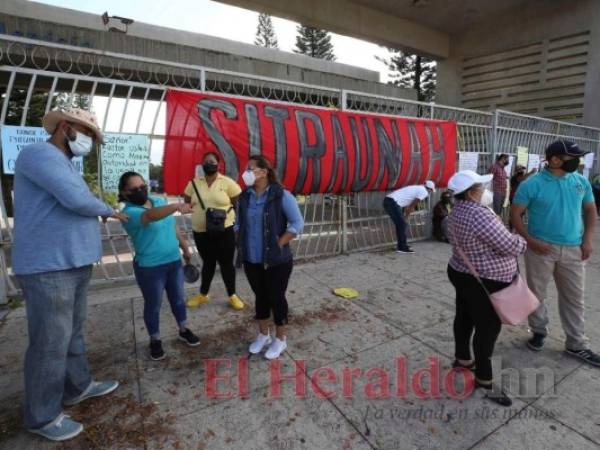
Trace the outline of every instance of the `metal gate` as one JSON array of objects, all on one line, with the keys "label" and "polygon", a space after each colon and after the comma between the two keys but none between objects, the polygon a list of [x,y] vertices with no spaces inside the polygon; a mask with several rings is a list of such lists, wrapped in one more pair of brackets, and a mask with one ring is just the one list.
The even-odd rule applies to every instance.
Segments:
[{"label": "metal gate", "polygon": [[[531,152],[541,153],[549,142],[559,136],[570,139],[595,152],[597,161],[600,130],[503,111],[485,112],[394,98],[195,66],[40,41],[0,34],[0,89],[2,93],[0,124],[41,126],[41,117],[59,103],[85,100],[97,113],[103,132],[143,133],[150,138],[152,148],[161,149],[165,138],[165,96],[167,88],[173,88],[249,97],[279,102],[316,106],[336,107],[345,110],[457,121],[459,134],[459,151],[480,153],[480,172],[488,169],[496,152],[512,153],[517,145],[527,146]],[[297,259],[307,259],[392,246],[395,241],[395,235],[391,222],[381,208],[384,193],[355,193],[344,195],[315,194],[297,197],[306,223],[303,233],[293,244]],[[117,221],[101,224],[104,256],[94,271],[94,282],[99,283],[125,279],[132,277],[132,248],[125,232]],[[12,219],[0,194],[0,268],[9,296],[18,292],[11,271],[10,254],[12,238]],[[431,204],[412,216],[408,234],[413,240],[429,237]],[[190,218],[178,217],[192,247]]]}]

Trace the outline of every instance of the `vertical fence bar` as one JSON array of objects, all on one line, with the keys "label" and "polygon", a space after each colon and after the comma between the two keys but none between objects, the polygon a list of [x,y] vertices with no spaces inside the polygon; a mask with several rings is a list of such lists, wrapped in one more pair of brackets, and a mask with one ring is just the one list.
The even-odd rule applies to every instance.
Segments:
[{"label": "vertical fence bar", "polygon": [[341,195],[339,203],[340,212],[339,216],[341,232],[341,240],[340,253],[344,254],[348,253],[348,204],[346,195]]}]

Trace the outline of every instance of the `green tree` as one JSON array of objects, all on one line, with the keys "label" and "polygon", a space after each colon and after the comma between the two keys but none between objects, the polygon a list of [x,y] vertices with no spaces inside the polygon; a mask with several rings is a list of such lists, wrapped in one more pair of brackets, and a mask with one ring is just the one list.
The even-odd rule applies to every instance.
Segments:
[{"label": "green tree", "polygon": [[268,48],[278,48],[278,42],[272,21],[272,17],[267,14],[261,13],[258,18],[258,23],[255,38],[254,44],[260,46]]},{"label": "green tree", "polygon": [[389,71],[390,84],[396,85],[402,87],[415,89],[417,93],[417,99],[420,101],[435,101],[435,96],[437,69],[435,61],[423,56],[387,48],[389,52],[389,57],[382,57],[376,56],[377,59],[386,65]]},{"label": "green tree", "polygon": [[316,58],[334,61],[336,58],[334,54],[334,48],[331,39],[331,34],[325,30],[324,30],[302,25],[297,26],[296,47],[293,49],[294,53],[307,55]]}]

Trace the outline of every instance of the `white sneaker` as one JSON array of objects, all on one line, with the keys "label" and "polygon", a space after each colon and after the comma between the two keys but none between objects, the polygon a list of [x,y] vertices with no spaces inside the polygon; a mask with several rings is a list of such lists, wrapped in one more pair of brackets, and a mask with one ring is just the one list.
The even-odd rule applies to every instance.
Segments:
[{"label": "white sneaker", "polygon": [[251,344],[249,348],[249,352],[252,354],[256,354],[261,352],[265,346],[270,345],[272,341],[272,340],[269,334],[265,335],[259,332],[259,333],[255,341]]},{"label": "white sneaker", "polygon": [[276,359],[280,356],[283,351],[287,348],[287,344],[285,339],[281,340],[277,338],[275,338],[264,356],[269,360]]}]

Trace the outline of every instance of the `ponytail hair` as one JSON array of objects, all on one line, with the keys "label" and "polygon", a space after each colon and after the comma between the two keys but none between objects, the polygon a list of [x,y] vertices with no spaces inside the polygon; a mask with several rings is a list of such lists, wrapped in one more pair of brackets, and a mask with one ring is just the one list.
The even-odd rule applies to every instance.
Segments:
[{"label": "ponytail hair", "polygon": [[254,161],[257,168],[263,169],[267,171],[267,177],[270,184],[281,184],[276,173],[271,164],[266,158],[261,155],[253,155],[249,157],[249,161]]},{"label": "ponytail hair", "polygon": [[143,179],[142,175],[136,172],[132,171],[129,171],[122,174],[119,180],[118,187],[118,201],[120,202],[124,202],[128,200],[123,197],[123,196],[121,192],[125,190],[127,186],[130,179],[137,176]]}]

